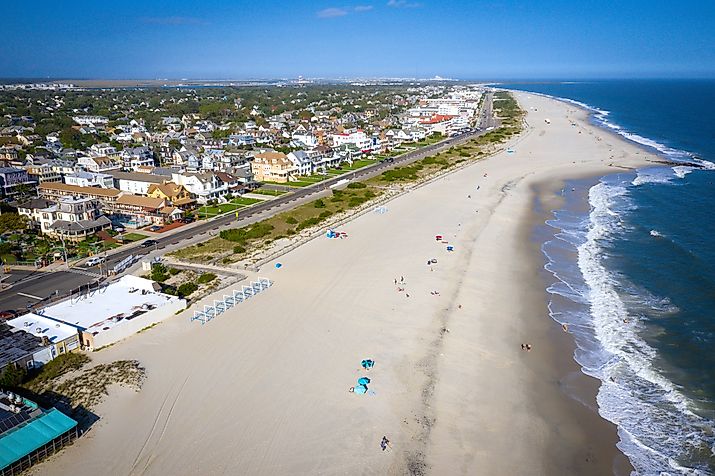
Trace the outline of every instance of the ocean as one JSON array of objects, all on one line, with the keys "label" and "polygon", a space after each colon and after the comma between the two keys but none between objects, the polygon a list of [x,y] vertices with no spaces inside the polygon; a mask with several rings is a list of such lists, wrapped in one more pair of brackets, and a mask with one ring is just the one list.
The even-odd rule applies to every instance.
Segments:
[{"label": "ocean", "polygon": [[619,449],[628,456],[638,474],[715,474],[715,80],[637,80],[617,81],[504,84],[500,87],[535,92],[569,100],[591,110],[591,122],[619,134],[680,165],[648,167],[637,171],[614,174],[589,181],[574,181],[566,187],[584,190],[583,194],[564,194],[564,204],[546,224],[551,233],[542,247],[547,268],[555,281],[548,288],[552,318],[567,325],[577,343],[574,357],[585,373],[601,380],[597,401],[600,415],[618,425]]}]

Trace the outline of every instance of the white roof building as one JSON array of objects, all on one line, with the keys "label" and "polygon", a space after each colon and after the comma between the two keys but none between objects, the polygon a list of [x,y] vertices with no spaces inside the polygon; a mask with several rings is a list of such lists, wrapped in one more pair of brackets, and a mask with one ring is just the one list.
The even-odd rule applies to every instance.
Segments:
[{"label": "white roof building", "polygon": [[115,282],[89,291],[43,309],[40,314],[56,322],[60,322],[75,328],[81,334],[81,344],[90,349],[95,349],[115,342],[131,335],[142,329],[173,315],[186,307],[186,301],[177,297],[161,293],[156,289],[154,281],[130,275],[126,275]]}]

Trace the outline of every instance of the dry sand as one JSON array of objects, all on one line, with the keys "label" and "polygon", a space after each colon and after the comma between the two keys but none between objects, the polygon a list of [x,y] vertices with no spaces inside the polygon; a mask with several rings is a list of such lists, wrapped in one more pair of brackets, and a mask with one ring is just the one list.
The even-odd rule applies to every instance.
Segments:
[{"label": "dry sand", "polygon": [[[188,321],[188,312],[94,355],[96,362],[136,358],[147,368],[147,380],[141,392],[115,391],[96,411],[103,418],[76,444],[37,468],[40,474],[175,474],[508,474],[607,474],[624,461],[615,451],[616,429],[561,392],[560,379],[574,370],[569,339],[548,316],[538,246],[529,239],[534,214],[535,186],[549,197],[562,179],[613,172],[608,165],[635,166],[645,163],[646,152],[587,123],[586,113],[566,104],[533,95],[517,95],[528,116],[528,130],[512,144],[515,154],[500,153],[388,202],[386,214],[369,213],[342,227],[350,236],[341,240],[316,239],[280,258],[282,269],[268,268],[261,275],[276,281],[271,289],[202,326]],[[347,391],[362,374],[371,377],[370,394],[357,396]],[[377,360],[370,373],[359,370],[363,358]],[[434,239],[440,233],[455,249],[454,253]],[[398,292],[393,280],[405,276],[405,292]],[[392,445],[383,453],[379,444],[385,434]],[[520,343],[532,343],[532,352],[521,351]],[[439,261],[431,269],[425,262],[432,257]]]}]

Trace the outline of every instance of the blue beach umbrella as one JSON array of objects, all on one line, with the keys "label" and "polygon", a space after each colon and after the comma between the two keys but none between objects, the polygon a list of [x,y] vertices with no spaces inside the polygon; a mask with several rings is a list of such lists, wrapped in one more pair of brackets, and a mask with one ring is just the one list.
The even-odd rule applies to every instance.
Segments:
[{"label": "blue beach umbrella", "polygon": [[370,384],[370,379],[367,377],[362,377],[358,379],[358,384],[363,386],[368,384],[369,382]]},{"label": "blue beach umbrella", "polygon": [[276,263],[275,266],[276,269],[278,269],[282,267],[282,264],[280,263]]},{"label": "blue beach umbrella", "polygon": [[359,386],[354,387],[354,393],[357,394],[364,394],[368,391],[367,386],[363,385],[359,385]]}]

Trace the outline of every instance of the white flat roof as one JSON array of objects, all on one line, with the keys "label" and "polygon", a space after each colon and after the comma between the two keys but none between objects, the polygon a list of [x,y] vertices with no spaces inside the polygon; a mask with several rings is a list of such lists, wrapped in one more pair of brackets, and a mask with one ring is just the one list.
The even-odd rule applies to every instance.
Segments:
[{"label": "white flat roof", "polygon": [[17,329],[23,330],[38,337],[47,337],[51,343],[55,343],[60,342],[74,335],[78,335],[77,329],[70,325],[50,319],[46,317],[32,313],[31,313],[6,321],[9,325]]},{"label": "white flat roof", "polygon": [[154,309],[179,299],[176,297],[154,291],[153,281],[129,275],[116,282],[101,288],[79,298],[75,297],[43,309],[42,314],[93,334],[108,330],[134,315]]}]

